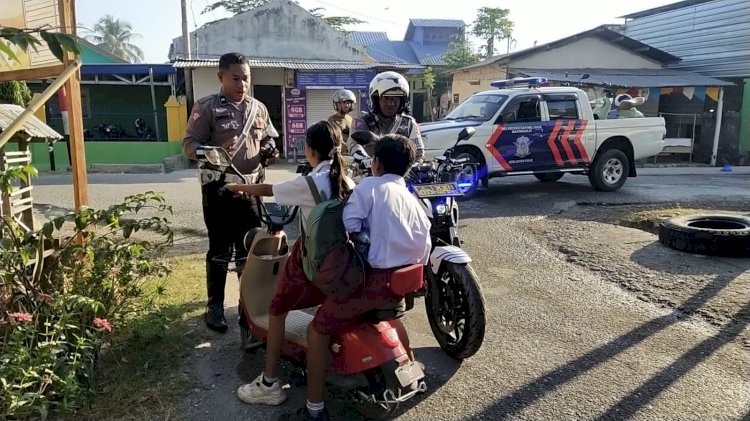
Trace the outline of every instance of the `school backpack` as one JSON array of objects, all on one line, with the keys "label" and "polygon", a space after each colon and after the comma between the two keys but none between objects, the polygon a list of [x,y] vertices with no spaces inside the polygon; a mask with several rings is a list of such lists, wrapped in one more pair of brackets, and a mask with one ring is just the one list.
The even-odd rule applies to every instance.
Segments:
[{"label": "school backpack", "polygon": [[346,201],[322,197],[311,176],[304,176],[316,203],[307,218],[307,228],[303,230],[304,245],[302,251],[302,264],[305,275],[311,282],[327,296],[338,299],[342,299],[351,296],[365,283],[365,259],[357,253],[351,241],[349,241],[343,221],[343,211]]}]

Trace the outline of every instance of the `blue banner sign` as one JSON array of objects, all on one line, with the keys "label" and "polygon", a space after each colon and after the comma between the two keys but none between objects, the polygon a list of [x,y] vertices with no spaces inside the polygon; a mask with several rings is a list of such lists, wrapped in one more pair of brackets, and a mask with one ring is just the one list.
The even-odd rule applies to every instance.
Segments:
[{"label": "blue banner sign", "polygon": [[296,89],[334,89],[338,88],[359,89],[367,89],[371,80],[375,74],[375,70],[356,70],[352,71],[340,70],[319,71],[297,70],[295,74]]}]

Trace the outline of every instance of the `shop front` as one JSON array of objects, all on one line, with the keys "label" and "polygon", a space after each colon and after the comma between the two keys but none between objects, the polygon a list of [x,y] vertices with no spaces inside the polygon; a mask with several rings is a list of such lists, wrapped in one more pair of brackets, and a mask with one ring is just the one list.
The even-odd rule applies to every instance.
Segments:
[{"label": "shop front", "polygon": [[349,89],[359,96],[358,105],[352,113],[354,117],[368,111],[367,94],[369,84],[376,72],[368,68],[368,70],[326,70],[322,71],[302,70],[295,70],[294,87],[285,88],[285,116],[286,124],[287,158],[297,161],[304,158],[304,138],[307,127],[321,120],[325,120],[335,112],[332,99],[335,92],[340,89]]}]

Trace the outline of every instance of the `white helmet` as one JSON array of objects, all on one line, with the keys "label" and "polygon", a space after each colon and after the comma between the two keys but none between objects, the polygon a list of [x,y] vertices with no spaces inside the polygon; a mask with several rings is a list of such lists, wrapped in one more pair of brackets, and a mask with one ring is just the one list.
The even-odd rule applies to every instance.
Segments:
[{"label": "white helmet", "polygon": [[335,110],[338,110],[336,104],[343,101],[350,101],[354,104],[356,104],[356,98],[355,94],[351,91],[346,89],[342,89],[335,92],[333,96],[333,105]]},{"label": "white helmet", "polygon": [[406,79],[399,73],[391,71],[388,71],[377,74],[372,80],[369,86],[369,98],[371,102],[370,106],[374,111],[379,112],[379,96],[398,96],[403,97],[398,112],[403,112],[406,107],[406,102],[409,96],[409,85]]}]

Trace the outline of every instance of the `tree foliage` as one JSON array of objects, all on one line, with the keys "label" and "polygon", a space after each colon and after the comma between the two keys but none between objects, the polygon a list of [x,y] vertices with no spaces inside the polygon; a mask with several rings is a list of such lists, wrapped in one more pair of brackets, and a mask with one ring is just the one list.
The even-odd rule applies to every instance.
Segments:
[{"label": "tree foliage", "polygon": [[9,81],[7,82],[0,82],[0,103],[11,104],[15,104],[24,107],[28,105],[32,98],[32,93],[24,81]]},{"label": "tree foliage", "polygon": [[[265,5],[270,0],[220,0],[213,3],[209,4],[203,9],[202,14],[212,12],[218,9],[222,9],[234,16],[248,11],[255,8]],[[321,7],[309,9],[310,13],[319,18],[325,22],[334,29],[343,33],[347,33],[344,27],[348,25],[355,25],[365,23],[365,21],[353,17],[345,16],[326,16],[322,13],[325,9]],[[221,19],[210,23],[217,22],[224,19]]]},{"label": "tree foliage", "polygon": [[510,38],[512,31],[513,23],[509,18],[509,9],[486,7],[482,7],[477,11],[477,16],[472,26],[471,33],[478,38],[482,39],[487,43],[482,47],[487,57],[492,57],[495,53],[495,41],[499,39]]},{"label": "tree foliage", "polygon": [[458,68],[474,64],[480,60],[480,56],[474,49],[470,41],[463,37],[457,35],[449,45],[449,50],[444,53],[443,57],[447,68],[451,69]]},{"label": "tree foliage", "polygon": [[334,29],[345,34],[349,32],[344,29],[345,26],[350,25],[354,25],[366,23],[365,21],[353,17],[343,16],[326,16],[321,12],[326,9],[318,7],[309,10],[310,13],[326,22],[330,26]]},{"label": "tree foliage", "polygon": [[93,33],[85,38],[112,54],[134,63],[142,62],[144,57],[143,51],[137,46],[130,41],[136,38],[141,38],[140,34],[132,32],[132,26],[129,22],[115,18],[111,15],[104,15],[93,28]]},{"label": "tree foliage", "polygon": [[47,27],[29,28],[20,28],[0,26],[0,53],[3,53],[13,61],[20,61],[12,45],[26,52],[30,49],[38,52],[38,47],[44,43],[58,60],[63,61],[63,55],[65,51],[71,52],[77,55],[81,54],[82,48],[76,36],[62,33],[48,31]]}]

